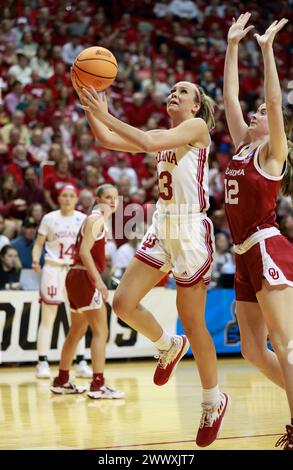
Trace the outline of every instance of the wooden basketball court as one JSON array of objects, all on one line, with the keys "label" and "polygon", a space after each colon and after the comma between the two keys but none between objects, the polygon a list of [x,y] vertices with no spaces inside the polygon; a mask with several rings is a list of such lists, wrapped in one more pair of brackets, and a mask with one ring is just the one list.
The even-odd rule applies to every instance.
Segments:
[{"label": "wooden basketball court", "polygon": [[[106,371],[107,383],[118,389],[125,390],[126,400],[91,400],[86,395],[60,396],[53,395],[49,390],[50,380],[35,380],[35,369],[31,367],[1,367],[0,402],[0,449],[92,449],[123,450],[199,450],[194,443],[194,439],[201,415],[201,390],[196,369],[191,359],[186,359],[180,363],[175,375],[169,383],[161,388],[152,384],[155,361],[108,362]],[[219,359],[219,372],[221,388],[232,396],[232,405],[228,413],[220,436],[209,449],[241,450],[252,449],[274,449],[275,442],[284,431],[284,426],[288,421],[289,414],[284,392],[265,378],[251,366],[240,358]],[[87,380],[79,379],[78,384],[87,385]]]}]

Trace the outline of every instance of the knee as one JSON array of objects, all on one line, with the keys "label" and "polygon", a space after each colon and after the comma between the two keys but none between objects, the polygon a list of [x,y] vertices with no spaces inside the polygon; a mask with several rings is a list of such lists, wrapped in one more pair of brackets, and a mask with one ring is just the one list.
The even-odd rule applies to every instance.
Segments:
[{"label": "knee", "polygon": [[263,360],[263,355],[264,351],[259,347],[248,342],[241,342],[241,353],[244,359],[245,359],[252,364],[259,367],[262,364]]},{"label": "knee", "polygon": [[272,333],[269,335],[269,339],[274,351],[279,357],[282,356],[286,356],[287,358],[289,351],[290,353],[290,340],[293,340],[286,334]]},{"label": "knee", "polygon": [[129,300],[125,294],[116,292],[114,296],[112,306],[114,311],[119,318],[124,321],[127,321],[127,318],[129,318],[131,311],[135,309],[135,306],[131,305],[130,301]]},{"label": "knee", "polygon": [[85,335],[86,331],[87,330],[83,327],[81,328],[72,329],[71,327],[67,336],[67,340],[68,339],[71,341],[77,341],[77,342]]},{"label": "knee", "polygon": [[92,334],[93,338],[97,339],[97,340],[106,342],[108,337],[109,332],[108,327],[107,325],[103,325],[103,327],[97,324],[98,325],[91,326]]}]

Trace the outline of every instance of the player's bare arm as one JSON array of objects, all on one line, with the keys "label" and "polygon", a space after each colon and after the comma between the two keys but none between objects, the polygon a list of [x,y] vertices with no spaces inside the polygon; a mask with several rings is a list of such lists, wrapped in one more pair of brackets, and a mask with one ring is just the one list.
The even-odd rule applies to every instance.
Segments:
[{"label": "player's bare arm", "polygon": [[42,251],[44,245],[46,240],[46,236],[39,234],[38,235],[35,241],[32,253],[32,259],[33,257],[32,265],[32,269],[37,272],[41,272],[41,267],[39,263]]},{"label": "player's bare arm", "polygon": [[[264,85],[266,110],[269,128],[269,141],[267,155],[268,159],[272,161],[268,163],[270,167],[269,170],[279,175],[281,171],[288,154],[288,150],[287,137],[285,131],[282,110],[282,96],[280,84],[274,56],[273,43],[276,34],[287,24],[288,20],[284,18],[282,20],[273,22],[263,35],[255,34],[255,37],[261,49],[264,65]],[[270,168],[275,165],[277,168]]]},{"label": "player's bare arm", "polygon": [[108,297],[108,291],[96,267],[93,259],[91,254],[91,250],[94,244],[97,237],[102,231],[104,220],[102,216],[97,216],[91,215],[87,220],[84,227],[84,236],[81,244],[80,251],[80,257],[84,265],[88,270],[94,279],[96,284],[97,289],[101,292],[104,301],[106,301]]},{"label": "player's bare arm", "polygon": [[245,123],[239,100],[239,89],[238,66],[238,44],[254,26],[245,27],[250,18],[251,13],[246,12],[245,14],[241,14],[237,21],[233,17],[233,22],[228,32],[228,38],[227,36],[228,45],[225,58],[224,77],[224,88],[223,92],[226,117],[231,137],[236,148],[238,148],[241,143],[248,143],[248,125]]}]

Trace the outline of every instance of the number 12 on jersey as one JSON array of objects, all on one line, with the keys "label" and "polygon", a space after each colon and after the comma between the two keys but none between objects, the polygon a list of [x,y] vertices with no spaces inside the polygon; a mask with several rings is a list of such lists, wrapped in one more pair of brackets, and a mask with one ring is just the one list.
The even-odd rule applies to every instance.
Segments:
[{"label": "number 12 on jersey", "polygon": [[238,181],[236,180],[226,180],[225,178],[224,182],[225,188],[225,203],[230,204],[238,204],[239,200],[238,198],[239,188]]}]

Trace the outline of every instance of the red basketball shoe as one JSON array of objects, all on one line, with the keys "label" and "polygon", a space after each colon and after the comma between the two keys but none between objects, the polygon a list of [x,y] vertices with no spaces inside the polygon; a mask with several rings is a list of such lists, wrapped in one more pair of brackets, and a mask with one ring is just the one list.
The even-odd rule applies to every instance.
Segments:
[{"label": "red basketball shoe", "polygon": [[291,425],[286,425],[286,433],[278,439],[278,440],[275,445],[275,447],[278,447],[284,445],[283,450],[293,450],[293,426]]},{"label": "red basketball shoe", "polygon": [[230,397],[225,393],[221,393],[221,399],[219,403],[215,406],[211,406],[207,404],[202,403],[203,410],[199,428],[197,433],[196,440],[196,444],[201,447],[205,447],[210,445],[217,437],[221,427],[225,413],[231,401]]},{"label": "red basketball shoe", "polygon": [[78,386],[71,382],[68,382],[64,384],[60,383],[58,377],[56,377],[53,382],[53,384],[50,388],[51,391],[56,394],[81,394],[85,392],[87,388],[80,386]]},{"label": "red basketball shoe", "polygon": [[189,343],[185,335],[175,335],[171,337],[172,345],[169,350],[165,351],[159,351],[159,361],[154,374],[153,381],[156,385],[160,386],[166,384],[174,372],[178,364],[181,359],[185,354],[189,348]]}]

